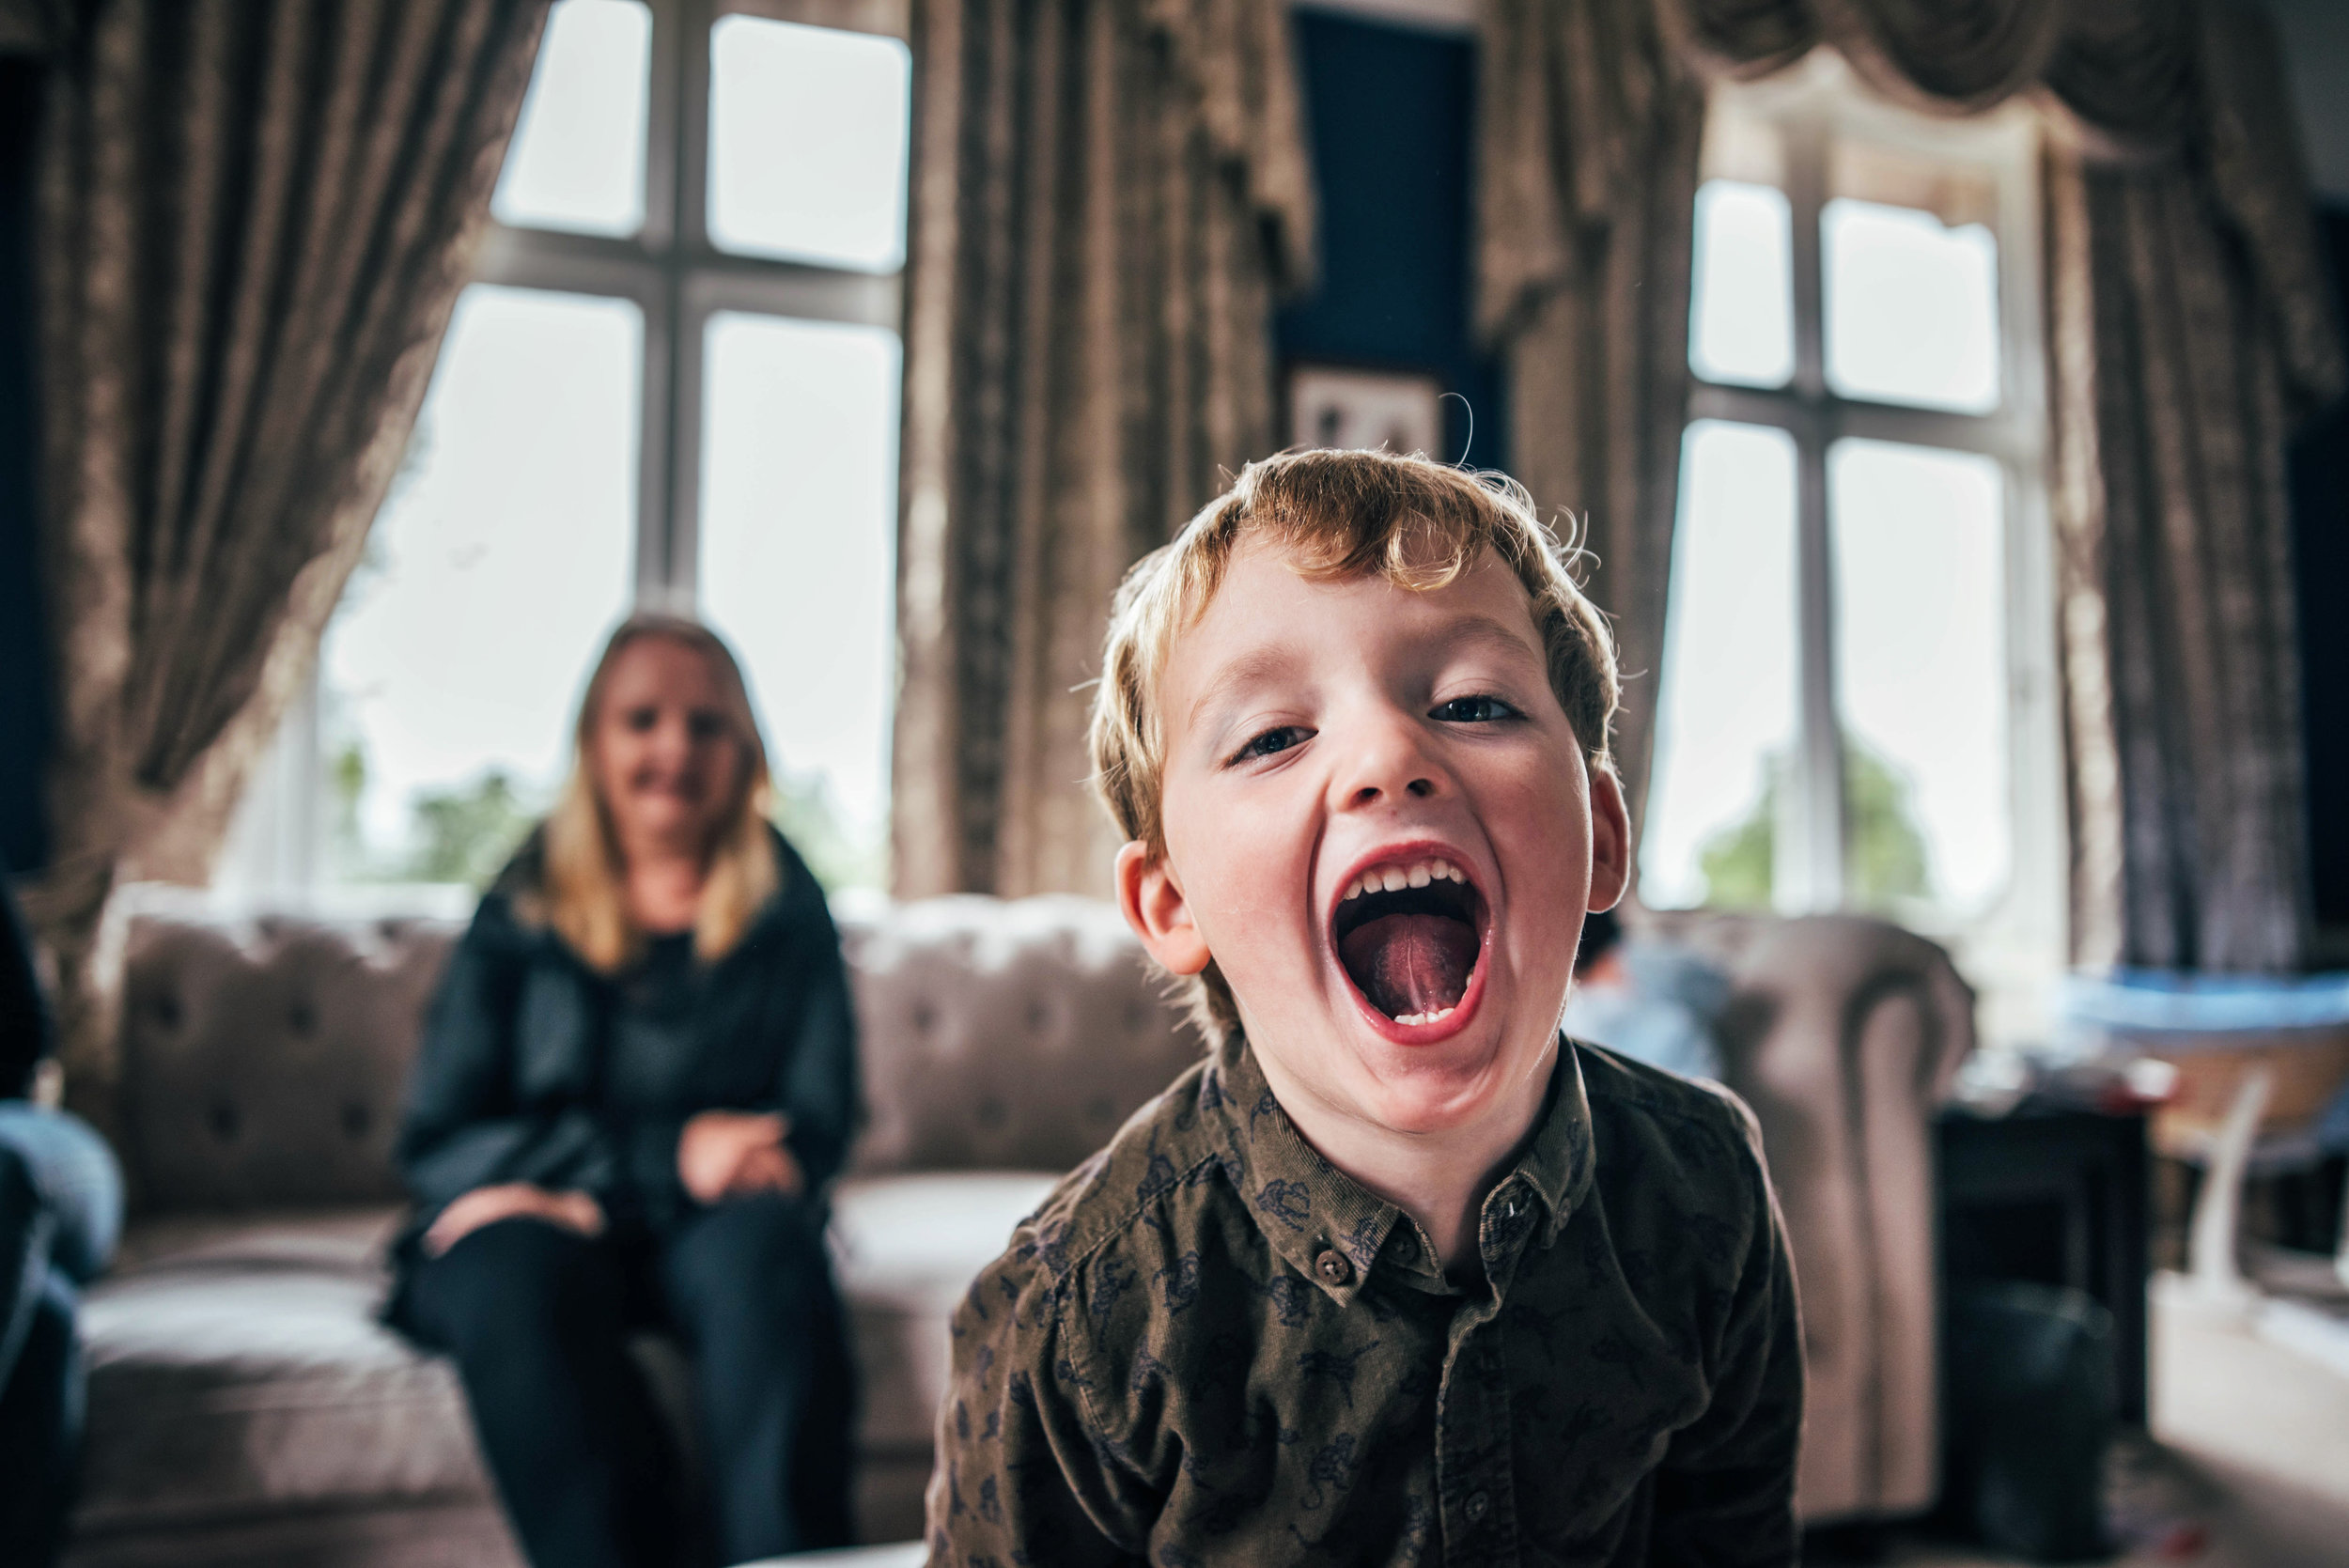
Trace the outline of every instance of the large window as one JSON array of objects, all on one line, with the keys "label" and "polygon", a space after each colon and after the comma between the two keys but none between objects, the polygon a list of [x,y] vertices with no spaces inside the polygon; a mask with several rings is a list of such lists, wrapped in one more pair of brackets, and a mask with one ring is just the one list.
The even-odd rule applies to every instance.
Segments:
[{"label": "large window", "polygon": [[1956,941],[1979,970],[2060,951],[2060,779],[2048,674],[2051,663],[2033,180],[2035,124],[2021,110],[1968,122],[1927,121],[1867,99],[1830,55],[1777,80],[1720,90],[1711,112],[1696,219],[1689,356],[1693,372],[1649,815],[1641,849],[1642,898],[1651,905],[1874,909]]},{"label": "large window", "polygon": [[604,632],[634,605],[692,609],[722,631],[740,654],[778,771],[779,816],[832,885],[879,885],[885,854],[899,362],[897,273],[903,262],[910,70],[900,6],[845,0],[558,0],[497,190],[477,279],[460,298],[408,456],[326,637],[318,675],[250,801],[232,845],[227,879],[273,884],[476,883],[493,872],[568,768],[578,688]]}]

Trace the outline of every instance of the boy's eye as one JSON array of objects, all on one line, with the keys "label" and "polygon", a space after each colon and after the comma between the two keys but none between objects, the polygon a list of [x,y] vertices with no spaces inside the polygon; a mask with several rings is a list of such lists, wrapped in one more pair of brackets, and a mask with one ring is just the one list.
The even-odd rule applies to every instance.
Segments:
[{"label": "boy's eye", "polygon": [[1452,699],[1437,706],[1429,716],[1435,720],[1447,722],[1491,722],[1521,716],[1517,709],[1497,697],[1481,694]]},{"label": "boy's eye", "polygon": [[645,706],[628,709],[624,716],[624,722],[629,729],[641,733],[651,731],[658,723],[659,712],[656,706]]},{"label": "boy's eye", "polygon": [[1273,755],[1291,748],[1307,738],[1310,732],[1301,726],[1286,725],[1269,729],[1251,738],[1228,759],[1227,767]]}]

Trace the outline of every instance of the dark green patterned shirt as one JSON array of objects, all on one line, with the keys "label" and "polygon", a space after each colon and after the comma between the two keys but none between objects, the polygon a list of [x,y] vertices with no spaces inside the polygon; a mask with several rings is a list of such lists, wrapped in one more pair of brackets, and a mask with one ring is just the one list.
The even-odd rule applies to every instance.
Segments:
[{"label": "dark green patterned shirt", "polygon": [[1803,1392],[1797,1307],[1784,1239],[1751,1116],[1733,1096],[1567,1041],[1530,1149],[1484,1203],[1478,1236],[1486,1277],[1464,1290],[1448,1282],[1420,1225],[1322,1160],[1294,1129],[1245,1045],[1236,1040],[1153,1101],[1021,1225],[958,1309],[927,1516],[934,1565],[1224,1564],[1789,1564],[1797,1552],[1792,1498]]}]

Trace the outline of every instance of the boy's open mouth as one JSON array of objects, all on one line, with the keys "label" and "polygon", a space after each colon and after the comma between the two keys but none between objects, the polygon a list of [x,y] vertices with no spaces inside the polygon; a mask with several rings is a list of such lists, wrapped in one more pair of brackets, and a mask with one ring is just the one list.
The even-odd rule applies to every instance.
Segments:
[{"label": "boy's open mouth", "polygon": [[1384,1017],[1406,1027],[1437,1024],[1448,1018],[1468,994],[1481,951],[1485,922],[1484,901],[1462,867],[1438,853],[1388,861],[1360,873],[1341,896],[1332,919],[1332,938],[1341,964],[1361,997]]}]

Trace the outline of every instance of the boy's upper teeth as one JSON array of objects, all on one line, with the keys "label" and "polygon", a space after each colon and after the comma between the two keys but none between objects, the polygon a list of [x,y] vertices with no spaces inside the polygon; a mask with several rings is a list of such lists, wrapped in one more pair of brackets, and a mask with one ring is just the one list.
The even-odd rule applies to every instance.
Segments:
[{"label": "boy's upper teeth", "polygon": [[1416,862],[1389,864],[1361,873],[1346,890],[1341,901],[1350,900],[1368,893],[1426,887],[1439,878],[1465,884],[1468,879],[1462,871],[1447,860],[1432,858]]}]

